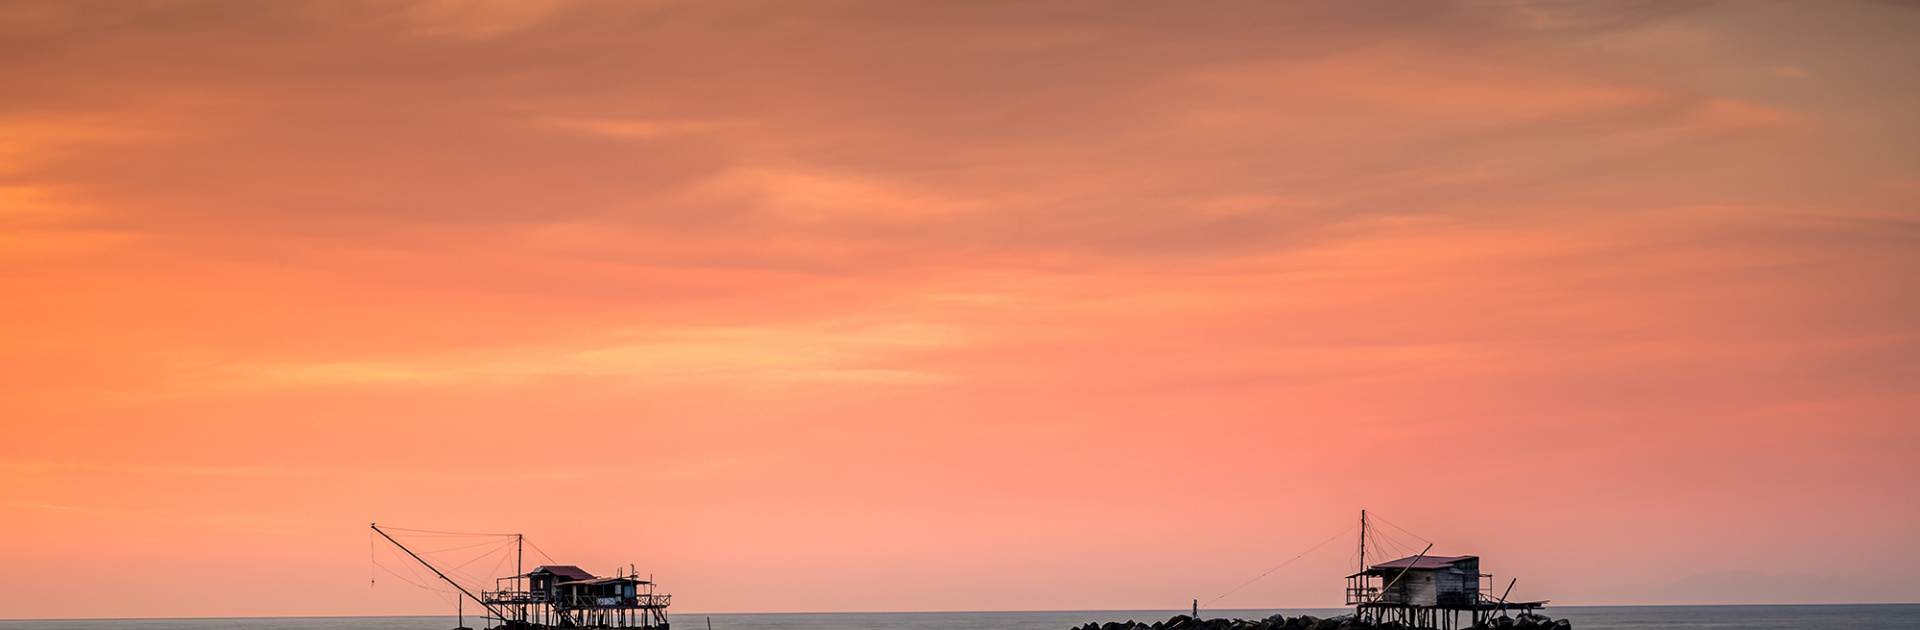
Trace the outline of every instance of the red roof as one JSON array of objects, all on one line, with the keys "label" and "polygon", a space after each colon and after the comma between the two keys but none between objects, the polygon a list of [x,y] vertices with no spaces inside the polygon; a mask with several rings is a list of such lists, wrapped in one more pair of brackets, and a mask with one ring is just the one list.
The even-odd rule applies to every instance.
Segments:
[{"label": "red roof", "polygon": [[592,580],[595,576],[575,566],[569,565],[552,565],[550,566],[541,566],[530,572],[529,575],[544,572],[570,580]]},{"label": "red roof", "polygon": [[1423,570],[1432,570],[1445,569],[1457,562],[1478,558],[1474,556],[1461,556],[1455,557],[1433,556],[1413,556],[1374,565],[1371,569],[1389,569],[1396,570],[1409,568]]}]

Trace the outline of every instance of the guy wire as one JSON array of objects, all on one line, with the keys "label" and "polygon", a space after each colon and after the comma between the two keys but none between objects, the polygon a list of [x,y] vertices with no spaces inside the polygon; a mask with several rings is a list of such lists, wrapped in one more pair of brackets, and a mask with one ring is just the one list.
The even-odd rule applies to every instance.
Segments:
[{"label": "guy wire", "polygon": [[1347,534],[1356,527],[1351,526],[1294,557],[1242,584],[1196,607],[1196,608],[1209,606],[1214,602],[1241,589],[1294,562],[1324,545]]}]

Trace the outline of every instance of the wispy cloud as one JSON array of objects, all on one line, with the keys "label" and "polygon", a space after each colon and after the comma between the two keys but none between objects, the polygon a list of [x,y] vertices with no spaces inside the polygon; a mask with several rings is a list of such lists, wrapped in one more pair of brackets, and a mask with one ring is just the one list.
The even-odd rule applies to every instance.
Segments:
[{"label": "wispy cloud", "polygon": [[[654,557],[715,608],[1128,608],[1202,587],[1244,558],[1367,506],[1417,517],[1518,564],[1573,594],[1603,592],[1583,577],[1648,568],[1682,576],[1764,543],[1791,573],[1826,573],[1885,555],[1827,542],[1868,522],[1890,536],[1920,527],[1917,508],[1895,501],[1917,483],[1914,376],[1920,345],[1912,71],[1914,11],[1884,4],[1659,2],[1157,3],[208,2],[13,2],[0,15],[0,420],[0,519],[76,566],[169,570],[225,532],[268,527],[313,543],[260,542],[260,557],[298,565],[333,549],[324,531],[391,515],[545,527],[571,538],[664,541]],[[0,576],[8,617],[60,614],[96,599]],[[1458,491],[1491,487],[1550,499],[1518,521],[1459,507]],[[141,614],[233,613],[222,600],[135,595],[98,614]],[[739,577],[802,564],[846,579],[760,583]],[[1291,606],[1326,586],[1317,573],[1260,595]],[[1165,519],[1166,505],[1235,519]],[[289,587],[351,614],[345,598]],[[1206,554],[1168,541],[1220,541]]]}]

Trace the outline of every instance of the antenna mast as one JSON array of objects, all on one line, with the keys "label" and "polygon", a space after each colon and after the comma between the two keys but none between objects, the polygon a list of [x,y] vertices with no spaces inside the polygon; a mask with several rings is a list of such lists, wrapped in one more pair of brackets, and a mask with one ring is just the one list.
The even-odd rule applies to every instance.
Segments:
[{"label": "antenna mast", "polygon": [[[516,534],[516,574],[513,582],[515,590],[530,591],[530,583],[526,577],[523,565],[524,551],[524,534]],[[518,620],[524,622],[527,617],[527,603],[520,603],[517,608]]]},{"label": "antenna mast", "polygon": [[1366,554],[1366,539],[1368,524],[1366,510],[1362,509],[1360,514],[1359,537],[1359,552],[1360,564],[1359,571],[1365,572],[1368,568]]}]

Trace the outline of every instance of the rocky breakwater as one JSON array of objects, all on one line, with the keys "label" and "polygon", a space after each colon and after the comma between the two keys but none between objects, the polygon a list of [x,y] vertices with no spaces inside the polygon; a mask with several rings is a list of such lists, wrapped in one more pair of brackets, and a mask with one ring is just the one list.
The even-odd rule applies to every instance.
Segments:
[{"label": "rocky breakwater", "polygon": [[[1280,614],[1257,620],[1229,619],[1197,619],[1184,615],[1177,615],[1164,622],[1140,623],[1131,620],[1124,622],[1089,623],[1071,630],[1420,630],[1395,621],[1377,624],[1359,620],[1350,615],[1322,618],[1309,616],[1287,617]],[[1472,626],[1463,630],[1571,630],[1571,624],[1566,619],[1554,620],[1539,614],[1521,614],[1514,617],[1497,617],[1492,622]]]}]

